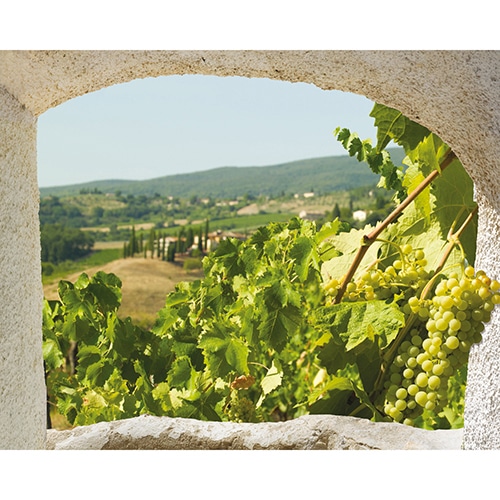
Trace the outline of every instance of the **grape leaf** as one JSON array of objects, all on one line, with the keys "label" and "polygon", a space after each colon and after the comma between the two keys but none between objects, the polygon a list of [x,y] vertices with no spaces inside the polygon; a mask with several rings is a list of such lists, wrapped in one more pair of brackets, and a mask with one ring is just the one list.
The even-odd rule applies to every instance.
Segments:
[{"label": "grape leaf", "polygon": [[152,332],[156,335],[160,337],[164,337],[179,318],[178,311],[172,307],[163,307],[159,312],[152,328]]},{"label": "grape leaf", "polygon": [[313,235],[315,241],[318,245],[329,239],[329,238],[338,234],[344,227],[344,223],[337,218],[333,221],[329,221],[322,225],[320,229],[316,232],[314,236]]},{"label": "grape leaf", "polygon": [[82,290],[88,287],[90,280],[89,276],[85,273],[82,273],[77,279],[74,284],[74,287],[78,290]]},{"label": "grape leaf", "polygon": [[358,302],[345,302],[323,308],[323,321],[327,323],[331,331],[343,341],[346,353],[362,345],[366,339],[375,344],[375,348],[385,348],[396,336],[399,330],[405,323],[405,316],[395,303],[387,303],[381,300],[373,300]]},{"label": "grape leaf", "polygon": [[311,414],[323,414],[348,415],[361,404],[360,400],[356,397],[355,385],[352,380],[346,377],[333,377],[325,386],[318,390],[311,393],[308,399],[308,409]]},{"label": "grape leaf", "polygon": [[191,364],[190,360],[188,356],[183,356],[176,359],[172,364],[171,370],[169,372],[167,382],[172,386],[178,388],[188,388],[188,385],[193,375],[197,374],[196,373]]},{"label": "grape leaf", "polygon": [[334,134],[348,152],[350,156],[356,156],[357,161],[365,161],[373,172],[382,175],[377,186],[391,190],[395,190],[398,194],[398,198],[403,199],[406,195],[402,187],[401,181],[402,175],[402,168],[397,166],[393,163],[389,153],[382,148],[378,149],[373,148],[369,139],[362,141],[356,133],[352,133],[347,129],[340,129],[340,127],[335,130]]},{"label": "grape leaf", "polygon": [[393,109],[381,104],[376,103],[369,115],[375,119],[374,124],[377,129],[377,151],[383,150],[392,141],[404,147],[406,152],[413,150],[430,132],[428,129],[409,119],[403,115],[400,111]]},{"label": "grape leaf", "polygon": [[272,360],[272,364],[267,373],[265,377],[261,380],[262,393],[256,405],[256,408],[259,408],[262,404],[266,396],[275,389],[281,385],[283,377],[283,371],[280,364],[278,360]]},{"label": "grape leaf", "polygon": [[317,269],[318,267],[319,258],[311,238],[304,236],[298,237],[290,251],[290,256],[294,261],[294,268],[300,281],[303,282],[307,280],[310,269]]},{"label": "grape leaf", "polygon": [[48,338],[43,340],[42,348],[43,358],[46,364],[47,368],[52,369],[58,368],[63,365],[64,357],[58,343],[55,339]]},{"label": "grape leaf", "polygon": [[302,314],[299,308],[290,305],[284,307],[265,311],[262,316],[262,321],[259,326],[259,330],[260,338],[270,346],[280,352],[284,347],[289,339],[297,330],[302,319]]},{"label": "grape leaf", "polygon": [[[428,262],[425,267],[429,270],[434,270],[442,255],[443,250],[447,243],[448,234],[453,225],[458,229],[467,216],[477,207],[473,199],[473,184],[461,163],[456,159],[435,179],[430,188],[417,198],[418,202],[409,205],[398,220],[384,231],[383,237],[398,244],[410,243],[415,248],[423,248]],[[460,240],[464,249],[466,259],[472,264],[475,260],[477,225],[477,215],[472,220],[465,230]],[[462,254],[457,247],[448,259],[447,264],[462,263]],[[414,175],[414,167],[408,173]]]},{"label": "grape leaf", "polygon": [[[330,374],[334,374],[339,370],[345,367],[349,363],[355,363],[355,358],[352,352],[346,352],[344,343],[340,339],[339,335],[333,335],[329,332],[328,336],[329,340],[319,347],[318,359],[320,360],[323,367],[325,367]],[[325,339],[326,335],[322,335],[322,339]]]},{"label": "grape leaf", "polygon": [[85,371],[85,375],[84,380],[88,382],[92,386],[103,386],[106,381],[109,377],[113,371],[113,366],[104,360],[100,360],[92,364],[88,365]]},{"label": "grape leaf", "polygon": [[198,345],[203,351],[206,363],[210,372],[215,376],[224,376],[233,371],[241,374],[245,374],[249,372],[247,363],[248,355],[248,347],[243,340],[235,337],[231,334],[229,328],[227,331],[223,325],[214,325],[210,332],[205,332],[200,340]]}]

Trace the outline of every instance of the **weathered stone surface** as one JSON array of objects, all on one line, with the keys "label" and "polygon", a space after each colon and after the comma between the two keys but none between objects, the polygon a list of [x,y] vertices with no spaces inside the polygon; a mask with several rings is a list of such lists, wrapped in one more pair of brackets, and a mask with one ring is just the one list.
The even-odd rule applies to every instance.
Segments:
[{"label": "weathered stone surface", "polygon": [[206,422],[189,419],[158,417],[144,415],[136,418],[111,422],[105,422],[64,431],[49,430],[47,434],[47,449],[52,450],[461,450],[462,430],[445,430],[429,431],[392,423],[376,423],[363,419],[330,415],[308,415],[292,421],[273,423],[249,424]]}]

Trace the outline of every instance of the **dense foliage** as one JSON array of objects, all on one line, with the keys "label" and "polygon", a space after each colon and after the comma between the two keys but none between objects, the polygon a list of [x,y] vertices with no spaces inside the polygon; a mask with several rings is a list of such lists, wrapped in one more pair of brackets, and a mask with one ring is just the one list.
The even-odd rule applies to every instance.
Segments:
[{"label": "dense foliage", "polygon": [[90,253],[94,244],[94,238],[87,233],[75,228],[67,227],[61,224],[45,224],[41,226],[41,262],[57,264],[67,260],[75,260],[81,258]]},{"label": "dense foliage", "polygon": [[69,205],[63,202],[57,197],[47,197],[40,200],[39,218],[42,226],[59,224],[69,227],[81,227],[85,226],[87,221],[81,211],[78,207]]},{"label": "dense foliage", "polygon": [[[500,297],[500,283],[474,268],[477,208],[473,200],[473,185],[451,149],[432,133],[393,110],[376,104],[372,112],[379,134],[376,148],[344,128],[335,133],[350,154],[365,162],[380,176],[380,185],[396,193],[397,208],[381,223],[356,230],[337,219],[321,226],[296,218],[262,227],[244,242],[229,238],[203,260],[204,279],[180,285],[169,295],[152,331],[145,331],[118,317],[121,281],[114,275],[81,276],[76,283],[60,282],[60,301],[46,303],[44,321],[44,347],[50,398],[71,423],[78,424],[135,416],[144,413],[211,420],[258,421],[290,419],[308,413],[333,413],[431,428],[460,427],[468,352],[473,343],[480,342],[482,331]],[[391,140],[405,148],[404,165],[396,165],[385,148]],[[77,345],[76,370],[65,357],[71,345]]]}]

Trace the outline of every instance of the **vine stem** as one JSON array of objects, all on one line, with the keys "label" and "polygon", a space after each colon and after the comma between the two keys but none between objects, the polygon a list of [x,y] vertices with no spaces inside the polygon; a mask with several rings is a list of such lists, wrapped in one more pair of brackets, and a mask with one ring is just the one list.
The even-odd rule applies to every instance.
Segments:
[{"label": "vine stem", "polygon": [[448,258],[455,246],[460,244],[460,238],[462,234],[477,212],[479,207],[477,205],[469,214],[466,219],[462,224],[460,228],[454,233],[450,233],[448,236],[448,242],[438,263],[434,272],[434,277],[430,280],[422,291],[420,297],[422,299],[424,299],[431,288],[434,282],[434,278],[436,278],[443,269],[445,265]]},{"label": "vine stem", "polygon": [[377,226],[367,235],[363,236],[361,245],[358,250],[344,278],[337,294],[334,300],[335,305],[340,303],[348,284],[351,280],[369,248],[373,242],[377,240],[378,236],[393,222],[398,218],[401,214],[442,172],[446,168],[457,158],[454,152],[450,148],[440,165],[440,169],[432,172],[412,191],[408,197],[393,210],[382,223]]}]

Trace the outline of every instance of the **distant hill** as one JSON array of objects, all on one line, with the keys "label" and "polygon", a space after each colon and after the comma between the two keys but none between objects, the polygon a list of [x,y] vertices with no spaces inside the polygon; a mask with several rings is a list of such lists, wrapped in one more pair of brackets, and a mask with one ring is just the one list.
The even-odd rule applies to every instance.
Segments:
[{"label": "distant hill", "polygon": [[[112,180],[96,181],[72,185],[40,188],[40,196],[70,196],[79,194],[81,190],[98,190],[104,193],[114,193],[119,190],[123,194],[144,195],[153,196],[156,192],[162,196],[190,197],[195,195],[200,197],[231,198],[247,194],[276,196],[283,192],[287,194],[313,191],[318,194],[342,190],[349,190],[357,187],[375,184],[379,177],[373,173],[365,163],[360,163],[354,158],[344,155],[301,160],[282,164],[260,167],[223,167],[191,173],[172,175],[142,181],[120,180]],[[394,163],[400,164],[405,155],[402,149],[394,148],[389,150]]]}]

